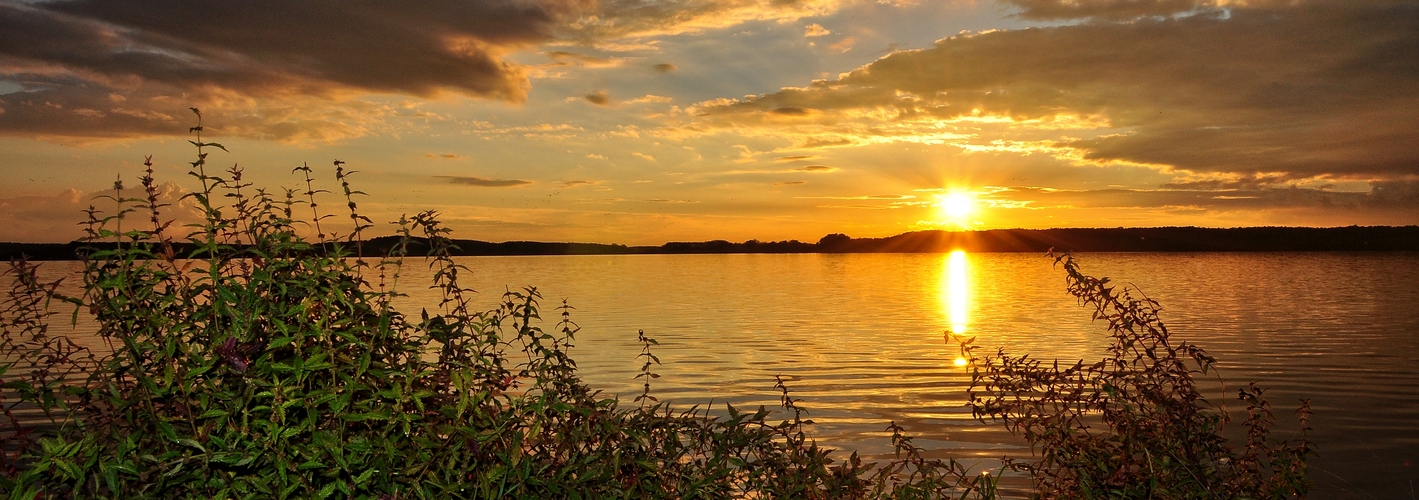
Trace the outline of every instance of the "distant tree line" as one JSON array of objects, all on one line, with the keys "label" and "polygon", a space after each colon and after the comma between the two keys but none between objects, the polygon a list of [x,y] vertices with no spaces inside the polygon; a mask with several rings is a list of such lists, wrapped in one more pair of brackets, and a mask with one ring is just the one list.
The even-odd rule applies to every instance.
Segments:
[{"label": "distant tree line", "polygon": [[[667,254],[780,253],[931,253],[959,249],[974,252],[1043,252],[1053,249],[1082,252],[1344,251],[1419,251],[1419,226],[1350,226],[1330,228],[1285,227],[1218,228],[1185,227],[1013,229],[953,232],[949,231],[917,231],[881,238],[854,238],[840,233],[828,234],[814,244],[797,240],[769,241],[750,240],[740,243],[721,240],[698,242],[671,242],[658,246],[629,246],[617,244],[513,241],[497,243],[474,240],[454,240],[453,254],[464,256]],[[103,244],[73,242],[64,244],[0,243],[0,256],[10,261],[23,256],[31,260],[74,260],[83,252],[105,249]],[[370,239],[363,244],[363,251],[367,256],[383,255],[400,240],[393,236]],[[188,244],[177,244],[174,249],[179,255],[200,257],[201,250]],[[426,249],[427,242],[416,240],[409,250],[412,255]]]}]

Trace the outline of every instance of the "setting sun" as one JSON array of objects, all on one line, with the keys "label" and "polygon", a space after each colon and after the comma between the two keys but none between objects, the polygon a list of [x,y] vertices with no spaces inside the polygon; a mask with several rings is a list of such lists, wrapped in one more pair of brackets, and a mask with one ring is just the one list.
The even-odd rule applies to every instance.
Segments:
[{"label": "setting sun", "polygon": [[940,216],[944,220],[964,224],[968,223],[970,217],[976,210],[976,201],[974,195],[968,192],[950,192],[952,193],[937,196],[936,207]]}]

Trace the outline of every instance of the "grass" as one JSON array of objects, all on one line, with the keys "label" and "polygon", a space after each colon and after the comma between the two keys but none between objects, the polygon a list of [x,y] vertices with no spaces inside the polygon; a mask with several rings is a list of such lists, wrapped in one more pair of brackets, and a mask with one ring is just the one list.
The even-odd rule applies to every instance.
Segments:
[{"label": "grass", "polygon": [[[81,295],[63,296],[56,283],[38,280],[35,263],[15,261],[6,273],[14,281],[0,314],[0,403],[7,425],[0,433],[0,494],[22,498],[997,498],[996,476],[975,474],[955,460],[927,459],[898,425],[888,424],[895,457],[879,462],[819,447],[806,430],[812,422],[780,379],[780,409],[675,410],[653,396],[656,341],[640,333],[643,393],[628,405],[592,390],[580,378],[569,352],[578,329],[566,304],[547,309],[535,287],[505,294],[496,310],[473,310],[459,278],[470,271],[452,258],[449,232],[430,211],[398,221],[400,244],[380,260],[360,258],[363,234],[374,223],[359,213],[350,173],[338,160],[333,166],[352,232],[339,236],[317,203],[316,170],[303,165],[295,171],[305,188],[273,195],[244,181],[239,167],[209,174],[206,157],[219,144],[203,142],[199,115],[191,174],[202,189],[190,195],[203,214],[202,223],[176,229],[163,217],[150,160],[137,197],[116,183],[108,213],[91,207]],[[955,338],[972,361],[971,406],[979,418],[999,421],[1037,446],[1038,460],[1010,464],[1032,476],[1044,498],[1280,498],[1305,494],[1307,442],[1273,440],[1271,414],[1259,388],[1242,391],[1249,404],[1246,444],[1235,451],[1220,434],[1228,413],[1203,399],[1193,377],[1210,369],[1211,359],[1195,346],[1171,343],[1151,301],[1132,299],[1079,272],[1073,258],[1062,256],[1072,293],[1109,323],[1113,344],[1103,362],[1060,369],[1002,352],[979,356],[968,338]],[[410,246],[422,248],[440,304],[411,315],[391,307]],[[66,306],[89,309],[112,353],[96,353],[48,330],[48,322]],[[178,254],[174,241],[190,242],[190,254]]]}]

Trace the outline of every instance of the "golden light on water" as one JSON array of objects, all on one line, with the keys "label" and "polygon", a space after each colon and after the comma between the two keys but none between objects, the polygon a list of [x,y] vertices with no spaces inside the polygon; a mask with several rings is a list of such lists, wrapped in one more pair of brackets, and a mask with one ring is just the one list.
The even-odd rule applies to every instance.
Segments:
[{"label": "golden light on water", "polygon": [[966,253],[961,250],[955,250],[949,254],[946,264],[946,283],[945,298],[947,305],[948,318],[954,333],[962,334],[966,332],[969,321],[968,317],[969,295],[968,265]]},{"label": "golden light on water", "polygon": [[[949,255],[944,264],[941,299],[947,314],[952,332],[959,335],[967,332],[969,321],[968,313],[969,307],[969,285],[968,262],[966,252],[959,250],[954,250]],[[955,366],[964,366],[968,363],[965,358],[959,357],[954,360]]]}]

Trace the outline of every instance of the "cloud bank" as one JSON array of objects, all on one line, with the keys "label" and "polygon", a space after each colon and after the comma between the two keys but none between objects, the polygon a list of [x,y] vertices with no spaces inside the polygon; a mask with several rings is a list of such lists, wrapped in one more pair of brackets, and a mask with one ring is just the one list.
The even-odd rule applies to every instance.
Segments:
[{"label": "cloud bank", "polygon": [[[293,141],[331,139],[370,133],[369,127],[352,126],[331,109],[361,95],[386,94],[426,97],[449,94],[513,102],[527,99],[531,69],[505,57],[540,44],[599,46],[643,46],[637,39],[726,27],[754,20],[790,20],[833,12],[847,3],[843,0],[435,0],[411,5],[394,2],[315,0],[301,2],[188,0],[89,0],[33,1],[0,0],[0,89],[21,89],[0,95],[0,134],[39,137],[126,137],[175,134],[187,125],[179,116],[187,107],[198,106],[227,121],[208,124],[214,133]],[[559,50],[545,53],[559,65],[614,68],[625,61]],[[671,63],[653,65],[662,74],[676,69]],[[301,119],[288,118],[292,107],[308,114]]]},{"label": "cloud bank", "polygon": [[900,141],[955,144],[970,150],[1049,154],[1076,163],[1146,165],[1205,177],[1262,179],[1273,184],[1316,178],[1367,180],[1402,179],[1419,175],[1419,84],[1419,4],[1409,2],[1238,2],[1083,0],[1012,0],[1026,17],[1107,19],[1055,27],[967,34],[940,40],[932,48],[897,52],[834,79],[748,98],[711,101],[691,109],[696,118],[682,127],[703,132],[728,129],[787,138],[802,148]]},{"label": "cloud bank", "polygon": [[290,3],[262,0],[235,3],[206,0],[75,0],[59,2],[0,2],[0,79],[24,90],[0,96],[0,134],[113,136],[173,132],[171,115],[190,106],[251,108],[260,102],[302,96],[329,99],[356,93],[386,93],[422,96],[450,93],[511,101],[525,100],[528,84],[525,68],[502,59],[504,53],[550,39],[552,28],[565,17],[586,7],[575,0],[434,0],[415,7],[389,2],[315,0]]}]

